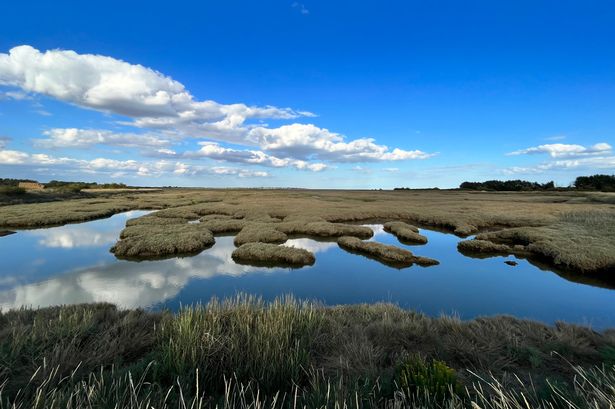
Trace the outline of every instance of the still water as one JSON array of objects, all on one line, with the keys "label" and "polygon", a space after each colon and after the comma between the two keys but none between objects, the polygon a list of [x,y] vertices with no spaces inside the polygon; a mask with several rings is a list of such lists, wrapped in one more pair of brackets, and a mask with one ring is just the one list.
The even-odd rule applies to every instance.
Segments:
[{"label": "still water", "polygon": [[[265,300],[292,293],[298,298],[315,299],[327,304],[369,303],[387,301],[432,315],[455,314],[464,319],[483,315],[506,314],[552,323],[557,320],[586,324],[598,329],[615,326],[615,290],[570,281],[548,270],[542,270],[525,260],[500,257],[477,259],[466,257],[456,251],[456,245],[460,239],[453,235],[427,230],[420,231],[429,238],[429,244],[421,246],[405,246],[378,225],[371,225],[375,232],[374,241],[406,247],[418,255],[434,258],[440,261],[440,266],[424,268],[417,266],[399,270],[385,266],[373,260],[344,252],[333,242],[321,242],[309,239],[292,239],[285,244],[312,250],[316,257],[315,265],[299,269],[254,267],[235,264],[231,258],[234,247],[232,237],[217,237],[213,247],[194,257],[138,262],[117,260],[109,251],[128,219],[140,216],[146,212],[128,212],[102,220],[45,229],[20,231],[16,234],[0,238],[0,306],[2,310],[24,306],[40,307],[53,305],[92,302],[110,302],[126,308],[136,307],[177,309],[181,305],[207,301],[212,297],[232,296],[239,292],[261,295]],[[519,264],[514,267],[505,264],[504,260],[516,260]]]}]

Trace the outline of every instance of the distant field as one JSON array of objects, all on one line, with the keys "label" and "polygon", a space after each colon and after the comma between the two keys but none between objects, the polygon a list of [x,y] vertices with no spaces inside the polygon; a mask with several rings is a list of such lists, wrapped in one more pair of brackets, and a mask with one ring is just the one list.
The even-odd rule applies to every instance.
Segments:
[{"label": "distant field", "polygon": [[[213,244],[212,234],[236,234],[236,246],[256,242],[282,244],[291,236],[336,238],[354,236],[363,239],[369,237],[355,223],[403,221],[409,225],[447,231],[463,237],[478,234],[470,245],[460,244],[478,255],[507,253],[525,257],[535,257],[554,267],[585,274],[611,274],[615,269],[615,194],[572,192],[481,192],[428,190],[388,191],[216,189],[150,189],[105,191],[92,191],[88,197],[43,203],[4,206],[0,208],[0,229],[33,228],[79,222],[105,217],[128,210],[147,209],[160,211],[131,221],[116,246],[116,255],[143,258],[171,256],[175,254],[198,252]],[[199,224],[187,224],[200,219]]]}]

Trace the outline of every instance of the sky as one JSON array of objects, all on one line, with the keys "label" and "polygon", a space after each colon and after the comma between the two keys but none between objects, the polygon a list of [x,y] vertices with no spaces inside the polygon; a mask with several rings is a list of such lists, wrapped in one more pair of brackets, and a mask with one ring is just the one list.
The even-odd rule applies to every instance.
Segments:
[{"label": "sky", "polygon": [[165,186],[350,188],[457,187],[461,182],[494,179],[523,179],[567,186],[579,175],[615,172],[615,3],[611,1],[417,1],[268,0],[254,1],[127,1],[83,2],[58,0],[3,3],[0,30],[0,177],[30,178],[44,182],[55,179]]}]

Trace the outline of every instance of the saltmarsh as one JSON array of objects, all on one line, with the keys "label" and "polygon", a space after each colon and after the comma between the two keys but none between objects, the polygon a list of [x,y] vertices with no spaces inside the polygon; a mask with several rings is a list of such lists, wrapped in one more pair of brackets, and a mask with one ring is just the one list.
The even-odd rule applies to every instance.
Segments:
[{"label": "saltmarsh", "polygon": [[[260,242],[282,243],[291,236],[335,238],[348,235],[364,239],[371,237],[369,229],[354,225],[359,222],[403,222],[411,225],[445,230],[463,236],[478,233],[483,245],[462,245],[490,252],[488,242],[500,245],[491,247],[499,251],[540,258],[553,266],[589,274],[608,273],[615,270],[615,236],[613,226],[615,207],[610,200],[592,193],[574,192],[535,192],[499,193],[427,190],[423,191],[376,191],[213,189],[165,189],[152,192],[131,192],[58,202],[0,207],[0,229],[31,228],[89,220],[128,210],[141,209],[159,210],[155,214],[127,223],[153,226],[163,225],[170,240],[184,229],[181,225],[200,219],[203,228],[214,234],[237,234],[237,244]],[[160,245],[160,241],[148,241],[145,234],[131,238],[131,248],[142,248],[137,253],[161,256],[175,253],[157,254],[158,250],[175,252],[180,250]]]},{"label": "saltmarsh", "polygon": [[464,321],[448,316],[433,318],[388,304],[329,307],[285,297],[270,303],[243,294],[236,298],[183,308],[176,314],[117,309],[109,304],[76,305],[35,310],[24,309],[0,313],[0,408],[215,408],[344,408],[409,408],[413,407],[436,408],[610,408],[615,404],[615,331],[596,332],[588,328],[560,323],[554,326],[502,316]]}]

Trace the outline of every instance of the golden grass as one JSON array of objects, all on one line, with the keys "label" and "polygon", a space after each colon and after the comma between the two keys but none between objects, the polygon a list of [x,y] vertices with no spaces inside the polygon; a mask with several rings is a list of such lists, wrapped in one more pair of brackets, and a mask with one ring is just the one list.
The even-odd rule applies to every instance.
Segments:
[{"label": "golden grass", "polygon": [[403,222],[395,221],[391,221],[393,222],[388,222],[383,225],[385,231],[389,232],[395,235],[400,241],[411,244],[426,244],[428,241],[427,237],[419,234],[419,229],[416,227]]},{"label": "golden grass", "polygon": [[[351,236],[366,238],[372,233],[359,226],[354,226],[348,223],[399,221],[416,226],[447,230],[461,236],[490,231],[480,238],[505,245],[506,235],[515,234],[526,242],[523,250],[549,260],[554,265],[588,273],[613,271],[615,254],[612,250],[614,232],[611,224],[596,227],[586,223],[593,218],[614,220],[615,212],[611,195],[577,192],[516,192],[418,191],[348,191],[304,190],[195,189],[165,189],[160,191],[101,194],[95,198],[67,200],[60,202],[6,206],[0,206],[0,228],[6,229],[38,227],[90,220],[109,216],[118,212],[137,209],[163,209],[156,213],[156,217],[171,219],[168,223],[181,222],[173,219],[195,220],[207,216],[227,216],[234,220],[244,220],[245,224],[235,221],[222,222],[222,218],[205,220],[216,233],[235,232],[251,223],[261,223],[274,238],[268,239],[248,229],[244,232],[242,242],[270,240],[281,243],[284,234],[291,235],[328,237]],[[579,218],[565,217],[572,213],[586,215]],[[150,223],[150,218],[134,223]]]},{"label": "golden grass", "polygon": [[310,252],[304,249],[297,248],[286,246],[257,242],[243,244],[232,252],[232,259],[241,264],[257,265],[290,266],[300,266],[313,265],[315,261],[314,255]]},{"label": "golden grass", "polygon": [[439,264],[438,260],[413,255],[410,251],[397,247],[376,242],[363,241],[355,237],[345,236],[339,238],[337,242],[340,247],[348,251],[361,254],[367,256],[390,266],[401,268],[408,267],[417,264],[423,266],[430,266]]},{"label": "golden grass", "polygon": [[278,230],[270,223],[254,222],[248,224],[234,237],[234,245],[239,246],[248,243],[260,242],[261,243],[284,243],[288,238],[286,234]]},{"label": "golden grass", "polygon": [[196,254],[216,243],[212,233],[198,224],[173,224],[165,225],[139,224],[126,227],[121,233],[119,241],[109,250],[120,258],[157,258],[178,255]]}]

